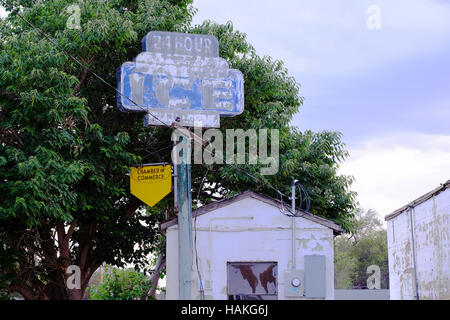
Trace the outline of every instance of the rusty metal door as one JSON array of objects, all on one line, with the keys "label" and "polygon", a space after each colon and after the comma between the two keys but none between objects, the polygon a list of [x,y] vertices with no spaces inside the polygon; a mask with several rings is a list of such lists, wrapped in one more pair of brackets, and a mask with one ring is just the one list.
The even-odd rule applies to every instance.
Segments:
[{"label": "rusty metal door", "polygon": [[227,265],[227,288],[229,300],[277,300],[277,262],[229,262]]}]

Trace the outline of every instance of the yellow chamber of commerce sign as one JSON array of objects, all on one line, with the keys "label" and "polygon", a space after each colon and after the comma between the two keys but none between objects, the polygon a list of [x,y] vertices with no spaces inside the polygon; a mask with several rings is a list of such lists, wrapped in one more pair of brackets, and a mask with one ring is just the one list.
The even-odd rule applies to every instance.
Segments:
[{"label": "yellow chamber of commerce sign", "polygon": [[171,165],[148,165],[150,166],[135,167],[131,167],[130,180],[130,192],[139,199],[148,205],[152,207],[165,197],[165,196],[171,192],[172,182]]}]

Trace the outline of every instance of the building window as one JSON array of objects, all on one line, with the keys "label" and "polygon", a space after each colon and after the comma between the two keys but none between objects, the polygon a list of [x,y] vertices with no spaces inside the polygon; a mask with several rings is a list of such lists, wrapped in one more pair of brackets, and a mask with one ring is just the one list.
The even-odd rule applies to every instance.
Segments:
[{"label": "building window", "polygon": [[277,300],[277,262],[227,262],[227,282],[228,300]]}]

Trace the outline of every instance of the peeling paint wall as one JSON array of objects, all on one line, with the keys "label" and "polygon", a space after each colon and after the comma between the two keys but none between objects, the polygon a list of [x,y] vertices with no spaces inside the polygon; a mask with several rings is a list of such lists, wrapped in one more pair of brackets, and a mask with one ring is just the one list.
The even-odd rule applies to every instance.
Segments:
[{"label": "peeling paint wall", "polygon": [[[196,225],[197,239],[198,265],[203,281],[205,299],[211,299],[222,300],[227,299],[227,262],[276,262],[278,270],[277,289],[279,299],[290,299],[284,296],[285,287],[284,271],[290,269],[292,265],[291,230],[291,218],[284,215],[275,207],[253,198],[247,198],[198,217]],[[295,219],[296,269],[304,270],[304,255],[324,255],[326,259],[326,299],[334,299],[334,267],[333,244],[333,231],[329,228],[301,217]],[[167,288],[167,299],[178,299],[179,286],[178,277],[178,225],[167,228]],[[192,270],[192,297],[197,300],[200,296],[198,279],[194,252]]]},{"label": "peeling paint wall", "polygon": [[413,223],[411,227],[409,212],[405,211],[396,217],[387,221],[388,233],[390,292],[391,299],[415,299],[416,294],[411,229],[413,227],[415,246],[418,286],[419,299],[450,299],[450,251],[449,228],[450,206],[450,189],[446,189],[425,202],[416,206],[412,211]]}]

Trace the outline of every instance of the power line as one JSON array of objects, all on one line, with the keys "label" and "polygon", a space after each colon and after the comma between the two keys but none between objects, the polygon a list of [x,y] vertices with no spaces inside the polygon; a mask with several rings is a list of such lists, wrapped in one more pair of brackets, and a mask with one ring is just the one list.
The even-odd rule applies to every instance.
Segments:
[{"label": "power line", "polygon": [[[92,74],[103,83],[128,100],[133,104],[154,118],[161,123],[166,127],[172,129],[173,127],[163,121],[143,107],[135,102],[130,98],[108,82],[99,75],[96,72],[80,61],[61,46],[48,35],[38,27],[33,24],[26,19],[20,14],[18,9],[11,6],[2,0],[0,1],[22,20],[31,27],[36,30],[55,46],[63,52],[70,58],[85,69]],[[268,187],[274,191],[279,195],[290,198],[274,187],[270,184],[263,180],[254,176],[243,169],[233,164],[225,163],[238,170],[246,175],[250,177],[257,182],[261,182]],[[212,155],[212,151],[207,150],[205,146],[201,145],[203,149],[211,153]]]},{"label": "power line", "polygon": [[[203,281],[201,273],[198,264],[198,260],[197,239],[197,231],[196,227],[197,217],[197,213],[194,217],[194,222],[193,226],[194,232],[194,248],[196,263],[196,267],[199,280],[199,288],[201,300],[204,300],[205,297],[204,292]],[[198,190],[196,200],[198,205],[199,201],[200,193],[206,178],[209,172],[210,169],[209,166],[206,172],[201,181],[201,183]]]},{"label": "power line", "polygon": [[133,104],[149,114],[150,115],[165,126],[171,128],[171,126],[167,124],[154,115],[149,112],[144,108],[135,102],[105,80],[94,71],[86,65],[80,61],[61,46],[43,31],[38,27],[33,24],[26,19],[20,14],[19,15],[18,9],[15,9],[2,0],[0,0],[7,7],[12,10],[12,13],[16,14],[19,18],[36,30],[49,41],[58,48],[62,51],[69,57],[82,67],[84,68],[92,74],[98,79],[116,92],[124,97],[128,100]]},{"label": "power line", "polygon": [[[279,209],[281,213],[289,217],[302,217],[306,214],[309,213],[310,203],[310,199],[305,187],[301,184],[297,182],[296,184],[300,189],[299,200],[299,210],[305,211],[304,212],[304,213],[300,215],[296,214],[298,213],[288,209],[286,210],[284,206],[283,198],[283,194],[279,194],[279,198],[280,200],[281,206]],[[302,201],[302,191],[305,197],[306,206],[304,210],[301,209]]]},{"label": "power line", "polygon": [[177,143],[172,144],[165,147],[163,147],[155,151],[150,152],[146,155],[143,158],[142,156],[142,160],[147,158],[152,155],[159,153],[161,151],[163,151],[167,149],[172,148],[178,145],[181,142],[177,142]]},{"label": "power line", "polygon": [[[93,75],[99,80],[132,103],[134,105],[141,109],[165,126],[172,129],[172,126],[166,123],[124,94],[104,79],[93,70],[71,54],[61,46],[43,31],[32,23],[19,14],[18,9],[15,9],[2,0],[0,1],[22,20],[27,24],[37,31],[51,43],[63,52],[70,58]],[[288,214],[284,211],[283,196],[289,198],[276,188],[267,182],[260,178],[258,178],[237,166],[224,162],[248,176],[257,182],[261,182],[275,192],[280,197],[281,205],[280,211],[284,214],[296,217],[299,216],[294,212]],[[201,299],[204,299],[204,290],[202,276],[198,264],[197,239],[197,229],[196,231],[197,214],[194,217],[194,246],[196,267],[199,280],[199,284]],[[300,207],[302,202],[302,198],[301,193],[304,192],[306,203],[306,212],[308,212],[310,204],[309,196],[305,188],[300,184],[298,184],[300,191]],[[208,168],[201,181],[198,191],[196,201],[199,202],[200,193],[210,168]],[[147,154],[144,158],[148,157],[159,152],[175,146],[179,143],[177,143],[162,148]],[[201,144],[203,150],[207,150],[212,155],[211,151]]]}]

